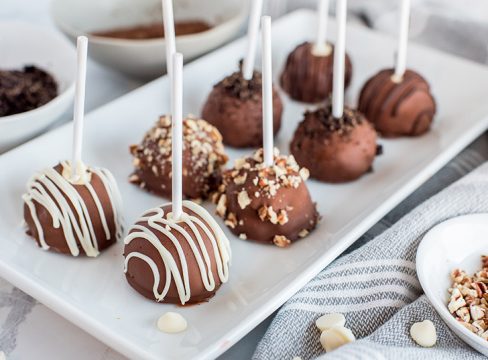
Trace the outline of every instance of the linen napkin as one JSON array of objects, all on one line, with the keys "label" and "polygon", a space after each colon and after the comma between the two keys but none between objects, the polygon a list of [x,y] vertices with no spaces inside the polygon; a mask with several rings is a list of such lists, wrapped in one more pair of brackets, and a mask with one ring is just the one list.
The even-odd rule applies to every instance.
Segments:
[{"label": "linen napkin", "polygon": [[[278,312],[256,350],[254,359],[290,359],[299,355],[303,360],[316,358],[347,359],[357,358],[366,359],[416,359],[428,357],[434,359],[475,359],[484,357],[459,340],[445,325],[424,296],[416,275],[415,264],[416,250],[425,232],[442,221],[459,215],[483,212],[488,212],[488,164],[483,165],[469,175],[432,197],[403,217],[402,216],[420,202],[452,182],[459,174],[466,173],[482,162],[487,142],[486,136],[460,155],[374,227],[360,240],[366,244],[333,262],[288,301]],[[320,332],[315,325],[315,320],[324,313],[342,312],[346,317],[346,326],[350,328],[359,340],[344,346],[326,355],[319,341]],[[438,335],[438,341],[434,348],[424,349],[415,344],[408,334],[412,323],[428,319],[434,322]],[[378,234],[376,238],[368,240]]]}]

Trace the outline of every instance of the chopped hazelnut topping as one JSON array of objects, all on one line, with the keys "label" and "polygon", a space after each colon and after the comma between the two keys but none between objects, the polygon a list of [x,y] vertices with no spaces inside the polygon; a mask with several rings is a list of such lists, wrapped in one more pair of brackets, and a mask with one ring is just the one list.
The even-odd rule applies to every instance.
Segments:
[{"label": "chopped hazelnut topping", "polygon": [[241,209],[245,209],[251,202],[251,200],[245,190],[242,190],[238,195],[238,203]]},{"label": "chopped hazelnut topping", "polygon": [[290,245],[291,243],[291,241],[289,239],[282,235],[275,235],[273,239],[273,242],[276,246],[281,247],[286,247]]},{"label": "chopped hazelnut topping", "polygon": [[488,288],[486,284],[488,283],[488,265],[486,256],[481,256],[483,268],[472,276],[469,276],[465,271],[458,269],[453,270],[451,274],[452,286],[448,290],[450,297],[447,307],[453,316],[465,327],[482,338],[488,341]]}]

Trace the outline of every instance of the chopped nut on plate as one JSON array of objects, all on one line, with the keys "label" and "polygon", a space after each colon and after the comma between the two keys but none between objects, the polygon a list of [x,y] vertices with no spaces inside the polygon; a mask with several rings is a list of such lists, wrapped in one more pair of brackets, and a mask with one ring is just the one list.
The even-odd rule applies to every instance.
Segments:
[{"label": "chopped nut on plate", "polygon": [[488,320],[487,316],[488,312],[488,256],[482,256],[481,259],[483,268],[472,276],[468,276],[466,272],[460,269],[454,269],[451,274],[452,285],[448,290],[450,297],[447,305],[448,309],[458,322],[466,328],[484,339],[488,341]]}]

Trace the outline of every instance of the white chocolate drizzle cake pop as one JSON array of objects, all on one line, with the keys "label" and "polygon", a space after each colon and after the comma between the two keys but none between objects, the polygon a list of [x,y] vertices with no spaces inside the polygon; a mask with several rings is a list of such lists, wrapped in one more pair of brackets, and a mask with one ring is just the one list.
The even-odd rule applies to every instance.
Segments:
[{"label": "white chocolate drizzle cake pop", "polygon": [[46,250],[51,249],[58,252],[77,256],[81,253],[91,257],[98,256],[101,251],[123,237],[120,195],[114,178],[108,170],[100,168],[87,168],[85,177],[82,181],[70,182],[71,168],[69,162],[62,162],[53,168],[49,168],[33,176],[27,186],[27,193],[23,195],[24,205],[24,216],[28,229],[28,234],[35,238],[40,247]]},{"label": "white chocolate drizzle cake pop", "polygon": [[74,112],[74,123],[73,160],[63,162],[52,168],[46,169],[32,177],[27,186],[27,193],[23,195],[24,207],[24,217],[27,227],[27,234],[33,237],[41,248],[46,250],[50,249],[58,252],[77,256],[81,253],[93,258],[99,255],[100,251],[106,248],[122,237],[122,231],[121,200],[118,188],[114,178],[107,169],[92,167],[86,167],[81,158],[87,50],[88,41],[86,37],[80,36],[77,41],[78,63]]},{"label": "white chocolate drizzle cake pop", "polygon": [[204,208],[197,204],[190,201],[183,201],[183,213],[180,219],[175,221],[171,213],[172,205],[168,204],[147,211],[129,231],[129,235],[125,239],[125,262],[124,271],[129,284],[141,294],[147,298],[160,302],[180,304],[197,303],[207,300],[213,296],[220,286],[228,280],[231,255],[230,244],[225,235],[216,222]]}]

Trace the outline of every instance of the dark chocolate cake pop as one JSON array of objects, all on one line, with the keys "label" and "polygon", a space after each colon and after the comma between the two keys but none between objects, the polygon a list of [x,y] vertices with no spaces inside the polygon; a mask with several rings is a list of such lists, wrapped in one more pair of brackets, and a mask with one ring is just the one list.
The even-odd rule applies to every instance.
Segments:
[{"label": "dark chocolate cake pop", "polygon": [[29,181],[27,193],[23,195],[24,205],[24,218],[28,228],[27,234],[33,237],[41,248],[58,252],[77,256],[81,253],[91,257],[97,256],[99,252],[116,242],[122,235],[121,203],[120,196],[115,180],[107,169],[87,167],[83,180],[75,182],[70,181],[71,168],[69,162],[64,162],[52,168],[47,169],[37,174]]},{"label": "dark chocolate cake pop", "polygon": [[[220,180],[222,170],[227,160],[222,143],[222,137],[218,130],[204,120],[189,117],[183,121],[183,196],[192,199],[206,199],[210,193],[216,189]],[[161,196],[170,197],[172,184],[171,174],[172,170],[171,161],[171,140],[172,136],[171,125],[171,120],[169,116],[162,116],[155,125],[146,134],[141,144],[131,146],[130,151],[134,158],[135,171],[130,177],[130,181],[149,191]]]},{"label": "dark chocolate cake pop", "polygon": [[304,115],[304,119],[297,128],[290,146],[291,152],[295,157],[299,165],[308,168],[312,177],[321,181],[335,183],[355,180],[371,169],[374,158],[382,150],[377,144],[377,135],[373,127],[360,112],[348,108],[344,108],[343,117],[339,119],[335,119],[332,114],[332,108],[330,105],[315,111],[307,111]]},{"label": "dark chocolate cake pop", "polygon": [[417,73],[411,70],[407,70],[404,74],[403,78],[396,81],[393,77],[394,69],[387,69],[381,71],[366,82],[360,94],[358,108],[374,125],[379,133],[383,136],[387,137],[410,136],[417,136],[423,134],[429,130],[436,111],[436,103],[430,91],[430,87],[426,80]]},{"label": "dark chocolate cake pop", "polygon": [[244,239],[249,239],[265,243],[273,243],[280,247],[285,247],[300,238],[304,237],[315,228],[319,217],[316,207],[311,198],[305,181],[308,177],[308,170],[304,168],[300,169],[292,156],[281,156],[275,149],[274,164],[268,168],[263,162],[263,151],[259,148],[252,157],[236,160],[234,168],[225,172],[223,178],[223,182],[213,199],[217,206],[217,214],[223,218],[233,233]]},{"label": "dark chocolate cake pop", "polygon": [[[311,103],[323,101],[328,98],[332,91],[333,75],[334,48],[332,44],[327,44],[324,51],[320,53],[314,50],[314,44],[306,42],[296,47],[288,56],[285,66],[280,78],[281,87],[295,100]],[[349,57],[346,53],[345,72],[345,87],[347,88],[350,83],[352,76],[352,65]]]},{"label": "dark chocolate cake pop", "polygon": [[[202,111],[202,117],[217,128],[222,134],[224,143],[231,146],[240,148],[247,147],[257,147],[262,145],[262,80],[261,73],[254,71],[252,80],[245,80],[242,75],[242,71],[237,71],[216,84],[207,99]],[[281,119],[283,107],[280,97],[276,89],[273,89],[273,123],[274,135],[279,131],[281,124]]]},{"label": "dark chocolate cake pop", "polygon": [[135,290],[147,298],[160,302],[179,304],[189,304],[205,301],[212,297],[222,284],[228,280],[228,269],[231,257],[230,244],[222,230],[208,212],[197,204],[190,201],[183,201],[183,216],[176,222],[172,217],[172,205],[168,204],[149,210],[137,220],[124,241],[125,245],[124,253],[125,261],[124,271],[128,282]]}]

